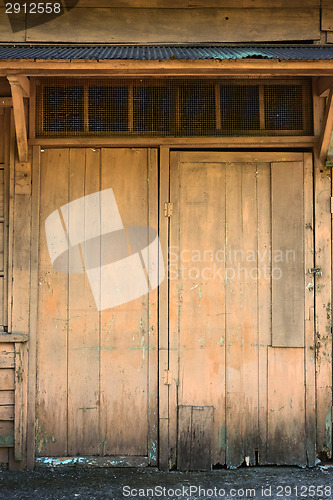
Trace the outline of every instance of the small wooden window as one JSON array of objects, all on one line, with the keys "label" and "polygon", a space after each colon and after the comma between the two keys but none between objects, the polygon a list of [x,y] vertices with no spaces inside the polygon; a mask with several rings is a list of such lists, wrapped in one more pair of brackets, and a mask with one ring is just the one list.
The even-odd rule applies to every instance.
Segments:
[{"label": "small wooden window", "polygon": [[96,79],[52,78],[54,79],[38,79],[36,87],[37,111],[36,116],[36,135],[57,137],[70,136],[168,136],[175,137],[220,136],[290,135],[312,135],[312,112],[311,83],[309,79],[260,80],[254,79],[173,79],[169,78],[133,79],[128,78]]}]

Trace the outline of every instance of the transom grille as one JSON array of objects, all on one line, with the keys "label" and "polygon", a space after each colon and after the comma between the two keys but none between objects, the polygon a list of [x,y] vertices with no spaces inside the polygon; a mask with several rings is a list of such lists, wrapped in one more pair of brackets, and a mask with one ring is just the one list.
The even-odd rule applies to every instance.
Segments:
[{"label": "transom grille", "polygon": [[36,87],[37,112],[36,117],[36,135],[57,137],[68,136],[171,136],[176,137],[217,136],[296,135],[312,135],[312,104],[310,79],[263,80],[247,79],[172,79],[160,78],[132,79],[126,78],[102,79],[55,79],[38,79]]}]

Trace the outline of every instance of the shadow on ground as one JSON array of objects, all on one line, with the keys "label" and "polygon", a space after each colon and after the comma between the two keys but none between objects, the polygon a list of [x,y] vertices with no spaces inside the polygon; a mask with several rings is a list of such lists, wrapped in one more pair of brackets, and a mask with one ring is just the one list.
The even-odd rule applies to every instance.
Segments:
[{"label": "shadow on ground", "polygon": [[240,500],[251,498],[276,500],[287,499],[333,499],[333,467],[318,466],[312,469],[305,469],[286,467],[266,467],[242,468],[235,470],[215,470],[211,472],[173,472],[165,473],[152,469],[81,469],[77,468],[55,469],[38,469],[33,472],[10,472],[6,470],[0,470],[0,499],[12,500],[17,499],[21,500],[28,499],[44,500],[81,499],[89,500],[98,499],[138,499],[155,500],[160,498],[170,500],[176,499],[195,500],[215,499]]}]

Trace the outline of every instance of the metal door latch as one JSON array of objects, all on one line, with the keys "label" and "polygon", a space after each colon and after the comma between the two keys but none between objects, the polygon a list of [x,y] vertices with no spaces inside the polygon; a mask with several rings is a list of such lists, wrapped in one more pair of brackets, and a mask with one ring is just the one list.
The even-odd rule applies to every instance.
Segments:
[{"label": "metal door latch", "polygon": [[322,271],[321,267],[316,267],[314,268],[309,268],[308,271],[309,274],[314,274],[316,278],[317,277],[322,277],[323,274]]},{"label": "metal door latch", "polygon": [[173,203],[167,202],[165,202],[164,207],[164,213],[165,217],[171,217],[173,214]]},{"label": "metal door latch", "polygon": [[164,385],[171,385],[172,383],[172,372],[169,370],[165,370],[164,373]]}]

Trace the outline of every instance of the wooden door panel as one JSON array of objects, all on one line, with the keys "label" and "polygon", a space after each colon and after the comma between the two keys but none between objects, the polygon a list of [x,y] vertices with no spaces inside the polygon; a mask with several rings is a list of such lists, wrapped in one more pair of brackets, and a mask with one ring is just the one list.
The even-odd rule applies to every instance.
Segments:
[{"label": "wooden door panel", "polygon": [[[37,430],[37,456],[116,455],[149,457],[150,463],[156,464],[156,456],[152,451],[156,446],[157,413],[156,409],[157,355],[156,290],[118,306],[99,311],[86,273],[66,273],[53,269],[47,247],[45,231],[45,220],[53,212],[69,202],[100,191],[112,188],[124,227],[137,226],[157,228],[157,150],[125,149],[82,149],[48,150],[42,153],[41,176],[41,196],[39,290]],[[69,211],[63,222],[69,233],[79,224],[84,235],[91,234],[90,219],[88,212],[82,221],[74,211]],[[102,236],[94,247],[96,265],[111,251]],[[81,246],[82,260],[86,264],[86,246]],[[69,269],[72,262],[69,255]],[[127,282],[124,274],[124,287]]]},{"label": "wooden door panel", "polygon": [[268,378],[267,347],[271,342],[271,291],[270,268],[270,254],[269,250],[271,243],[271,202],[267,195],[270,191],[271,187],[271,171],[269,162],[257,163],[257,192],[258,228],[258,270],[260,274],[258,278],[257,300],[258,302],[258,337],[259,341],[258,354],[258,368],[259,372],[258,383],[258,420],[259,442],[258,455],[259,463],[267,464],[267,414],[268,410],[267,391]]},{"label": "wooden door panel", "polygon": [[[225,170],[218,165],[201,163],[197,164],[188,162],[180,168],[177,162],[171,165],[171,173],[175,181],[171,186],[171,198],[175,203],[175,218],[171,224],[169,266],[170,286],[170,326],[173,344],[178,346],[181,361],[177,371],[178,385],[179,405],[209,406],[214,394],[217,402],[214,411],[214,461],[225,463],[225,397],[223,388],[225,384],[225,294],[220,275],[225,266],[223,254],[221,252],[221,262],[217,262],[218,266],[214,266],[215,254],[224,245],[225,235]],[[177,425],[173,414],[173,426]]]},{"label": "wooden door panel", "polygon": [[305,288],[304,279],[304,231],[303,190],[303,162],[275,162],[271,164],[272,180],[272,273],[272,345],[278,347],[304,347],[304,292]]},{"label": "wooden door panel", "polygon": [[[68,437],[68,454],[73,456],[80,455],[98,455],[100,450],[99,445],[99,391],[100,377],[99,360],[100,356],[99,321],[99,313],[96,309],[94,299],[86,273],[82,274],[70,273],[68,277],[69,296],[68,301]],[[70,185],[69,199],[74,200],[91,194],[100,190],[100,150],[87,150],[78,148],[70,150],[70,160],[69,173]],[[76,220],[72,217],[70,221],[70,228],[76,224]],[[89,234],[89,226],[85,223],[85,234]]]},{"label": "wooden door panel", "polygon": [[256,163],[236,163],[226,164],[227,173],[225,190],[226,194],[226,275],[225,279],[226,301],[226,418],[227,440],[226,464],[231,467],[241,465],[245,457],[249,457],[250,463],[255,465],[255,451],[258,447],[258,334],[257,324],[258,320],[257,293],[257,206]]},{"label": "wooden door panel", "polygon": [[69,149],[60,149],[56,150],[45,150],[41,155],[41,175],[40,214],[41,237],[39,253],[39,280],[37,357],[38,361],[37,380],[36,435],[36,456],[67,456],[67,420],[68,416],[67,397],[67,347],[68,343],[67,328],[68,276],[64,273],[59,273],[53,269],[47,247],[44,228],[47,216],[57,208],[68,202],[68,189]]},{"label": "wooden door panel", "polygon": [[[170,220],[170,347],[170,366],[177,367],[178,399],[170,399],[170,448],[173,449],[177,425],[175,406],[184,408],[178,414],[181,420],[186,413],[184,409],[196,406],[213,407],[214,419],[210,438],[212,463],[224,463],[231,468],[241,465],[244,460],[254,463],[305,463],[306,451],[313,457],[314,441],[312,426],[305,435],[305,418],[313,422],[313,397],[314,371],[309,358],[304,355],[305,337],[308,345],[314,327],[308,312],[313,305],[313,296],[308,294],[304,277],[308,268],[313,266],[313,240],[310,235],[312,211],[312,169],[308,156],[297,153],[206,153],[185,152],[171,154],[170,198],[174,205],[174,213]],[[295,440],[298,435],[301,442],[288,457],[289,448],[282,445],[284,441]],[[182,450],[181,463],[189,463],[193,458],[184,454],[185,444],[178,441],[178,449]],[[306,410],[304,373],[307,373],[307,394],[311,403]],[[178,421],[178,429],[187,428],[187,422]],[[283,391],[291,376],[290,391]],[[286,396],[291,407],[283,408]],[[290,365],[281,377],[284,363]],[[273,275],[277,267],[280,276]],[[305,336],[305,319],[307,319],[307,332]],[[184,440],[190,438],[184,431]],[[277,438],[280,431],[284,439]],[[178,432],[178,440],[183,439]]]}]

